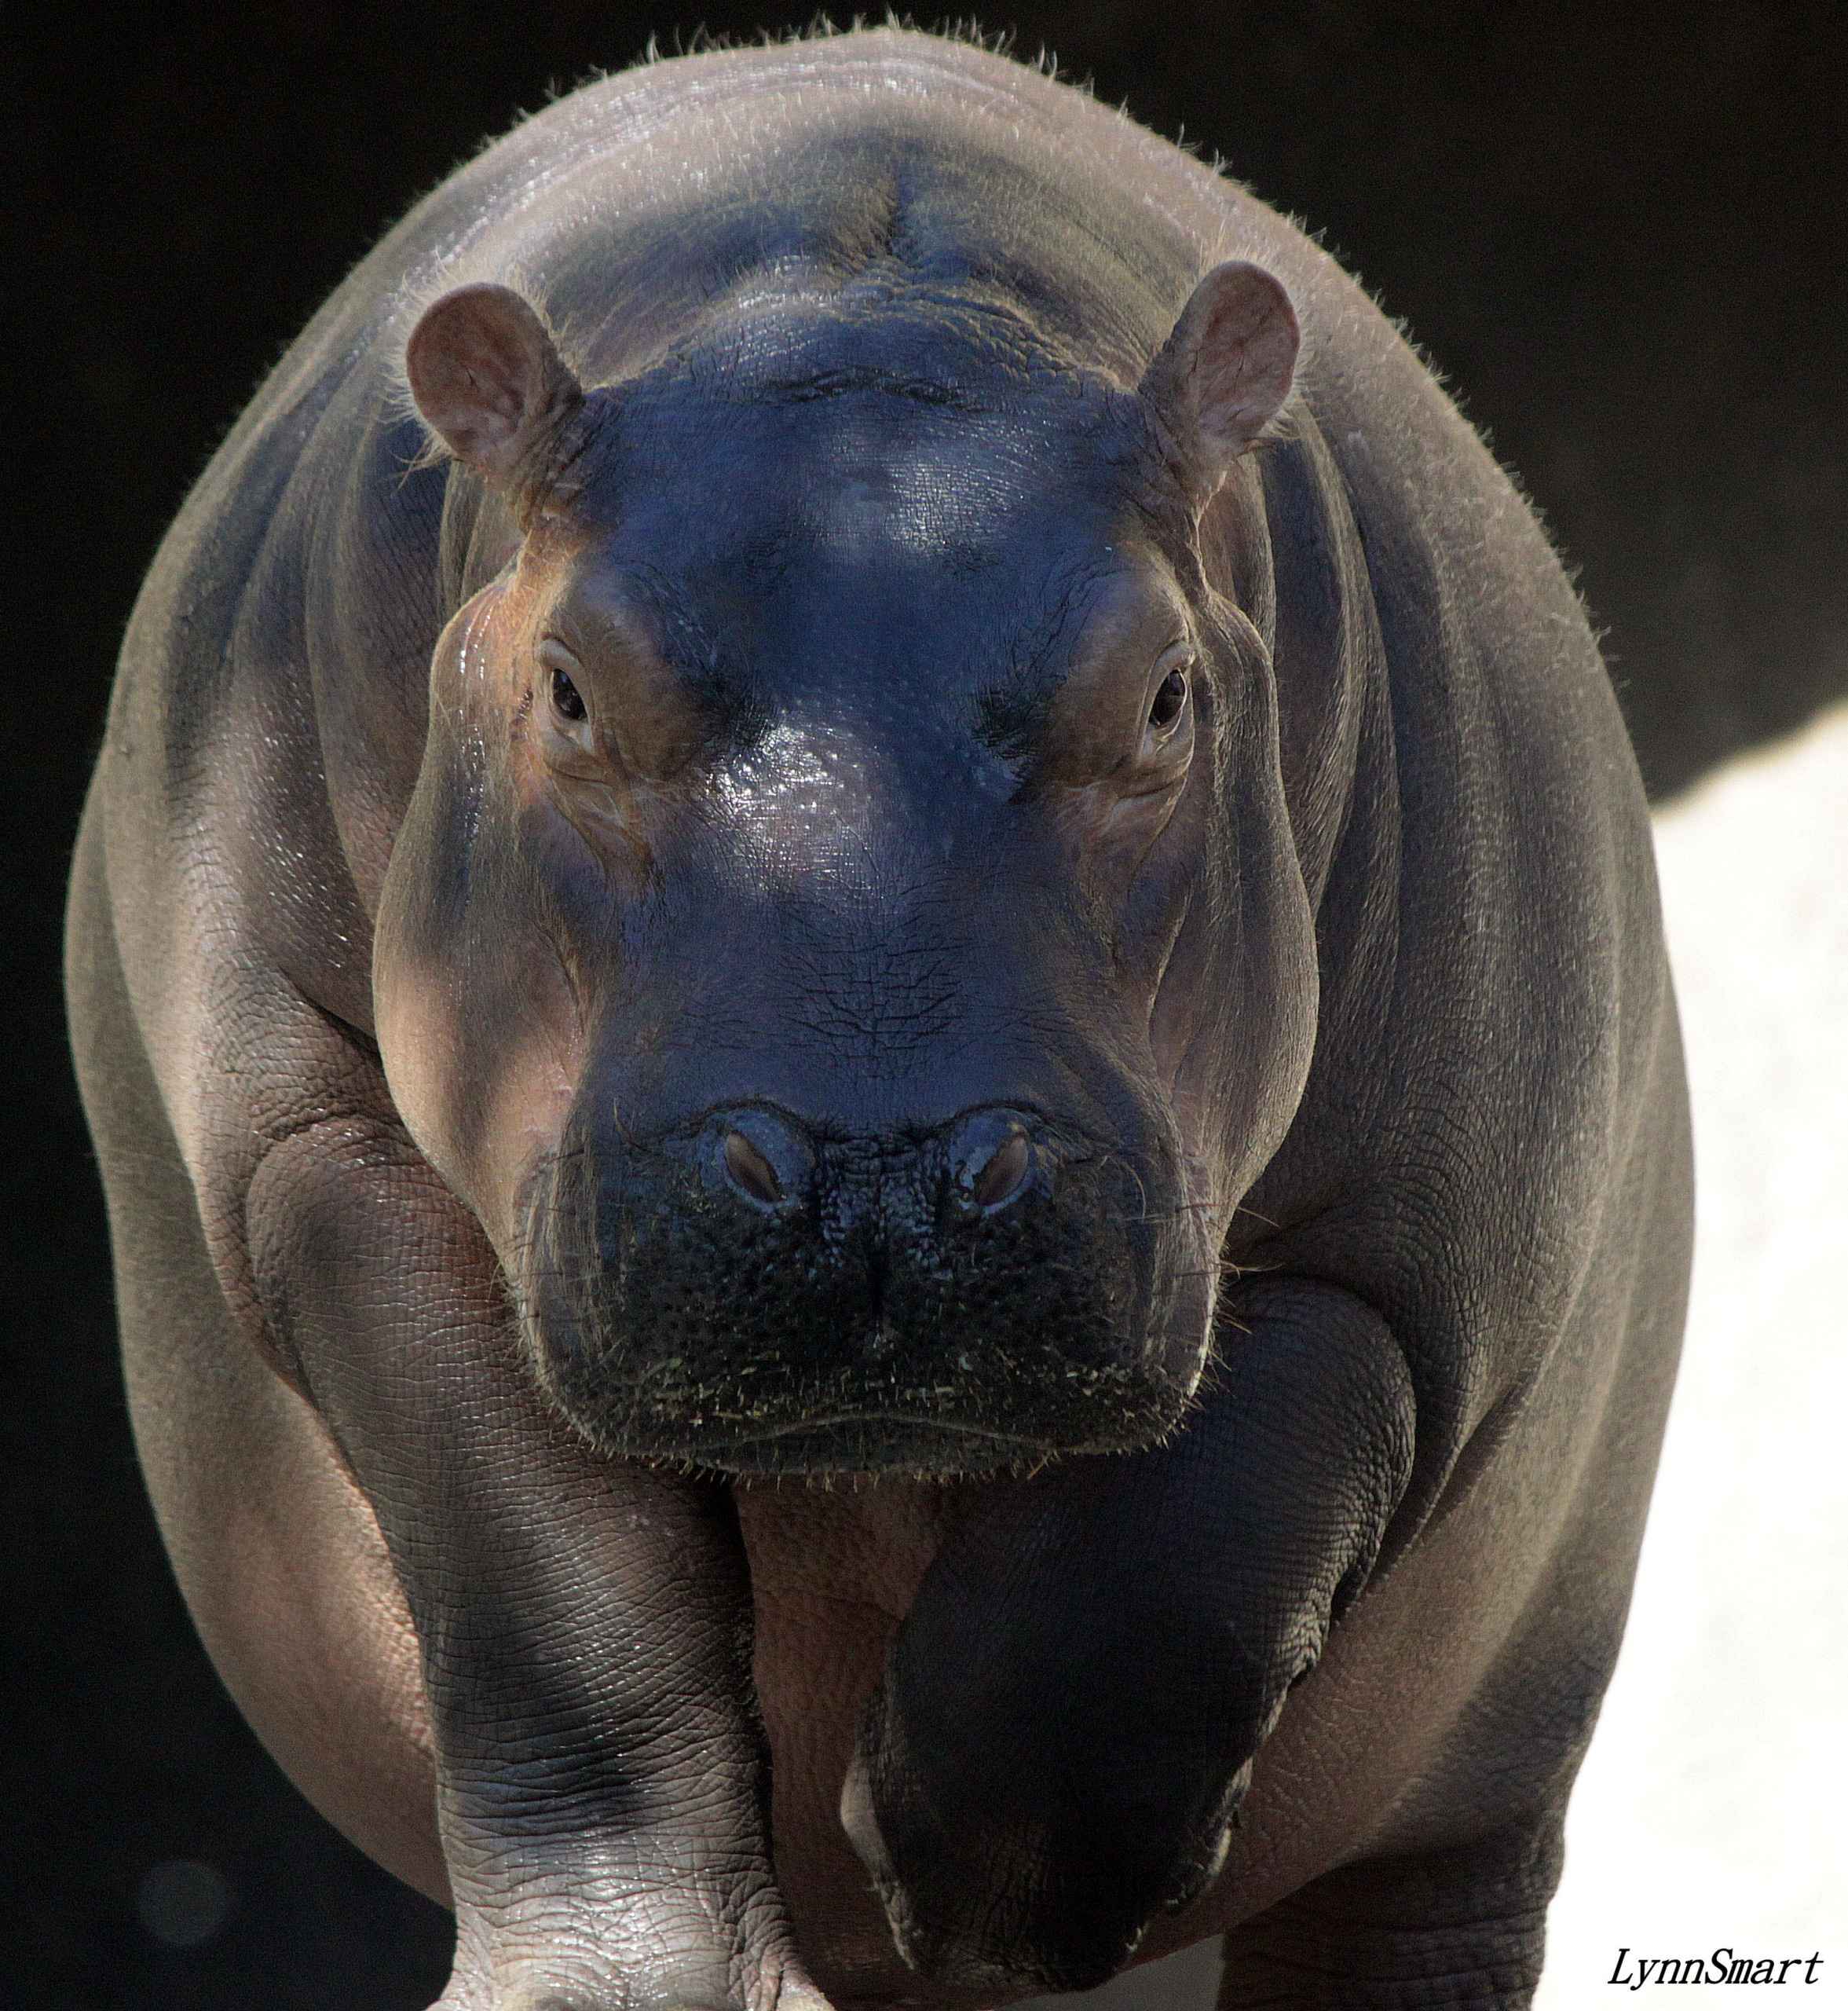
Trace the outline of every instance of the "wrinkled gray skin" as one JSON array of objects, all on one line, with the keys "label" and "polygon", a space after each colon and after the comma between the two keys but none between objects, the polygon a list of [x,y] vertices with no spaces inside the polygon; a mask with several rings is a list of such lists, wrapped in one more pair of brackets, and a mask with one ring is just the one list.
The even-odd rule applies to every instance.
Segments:
[{"label": "wrinkled gray skin", "polygon": [[367,1850],[458,1910],[456,2007],[977,2004],[1098,1982],[1125,1962],[1227,1931],[1228,2006],[1526,2005],[1568,1789],[1616,1650],[1682,1315],[1689,1177],[1680,1064],[1640,787],[1586,623],[1530,513],[1392,329],[1327,258],[1243,192],[1083,97],[982,51],[886,31],[663,63],[567,97],[453,177],[355,272],[280,367],[188,501],[137,609],[76,865],[69,939],[74,1030],[111,1203],[130,1391],[148,1478],[188,1600],[231,1690],[304,1790]]}]

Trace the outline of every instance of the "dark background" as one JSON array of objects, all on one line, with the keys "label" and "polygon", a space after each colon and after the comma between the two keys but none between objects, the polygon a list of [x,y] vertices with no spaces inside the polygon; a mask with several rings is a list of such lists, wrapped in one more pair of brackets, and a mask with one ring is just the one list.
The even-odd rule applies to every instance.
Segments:
[{"label": "dark background", "polygon": [[[9,1121],[0,1468],[8,1580],[1,1630],[0,1998],[63,2011],[410,2011],[436,1995],[446,1969],[447,1918],[364,1863],[296,1798],[241,1725],[192,1639],[141,1493],[114,1363],[105,1239],[55,1002],[57,923],[68,850],[123,619],[156,540],[215,440],[307,314],[384,226],[488,135],[593,70],[624,65],[647,41],[795,26],[803,16],[714,5],[701,15],[571,0],[144,7],[128,24],[72,4],[0,11],[0,311],[7,316],[0,437],[5,454],[4,991]],[[1601,624],[1652,791],[1673,792],[1732,749],[1786,730],[1848,688],[1848,260],[1843,53],[1833,5],[1485,4],[1081,3],[986,14],[1163,133],[1184,135],[1315,229],[1403,317],[1542,507]]]}]

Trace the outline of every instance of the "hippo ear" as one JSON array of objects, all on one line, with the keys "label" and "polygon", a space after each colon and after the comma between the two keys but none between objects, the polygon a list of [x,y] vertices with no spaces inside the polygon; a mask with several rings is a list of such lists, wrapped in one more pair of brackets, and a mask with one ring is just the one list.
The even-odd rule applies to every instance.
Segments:
[{"label": "hippo ear", "polygon": [[476,469],[512,506],[524,529],[563,430],[583,401],[582,389],[561,357],[538,313],[520,295],[502,285],[481,283],[449,293],[426,310],[409,339],[404,361],[408,384],[419,412],[458,460]]},{"label": "hippo ear", "polygon": [[1200,504],[1209,499],[1236,460],[1277,413],[1290,390],[1299,345],[1298,325],[1287,295],[1273,276],[1248,262],[1231,262],[1214,268],[1199,281],[1165,346],[1151,364],[1140,387],[1142,395],[1154,405],[1181,452],[1183,477]]}]

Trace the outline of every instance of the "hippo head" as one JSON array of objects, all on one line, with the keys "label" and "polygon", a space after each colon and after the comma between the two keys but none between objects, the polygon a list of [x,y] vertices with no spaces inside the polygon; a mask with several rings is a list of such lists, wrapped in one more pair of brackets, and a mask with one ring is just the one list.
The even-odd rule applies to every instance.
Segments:
[{"label": "hippo head", "polygon": [[1112,383],[1048,352],[1018,315],[974,296],[763,291],[716,310],[701,334],[618,383],[584,392],[530,306],[504,287],[470,286],[427,310],[406,355],[411,392],[504,546],[436,648],[424,763],[389,871],[376,946],[379,1037],[394,1095],[419,1146],[478,1214],[498,1251],[540,1380],[574,1426],[606,1451],[737,1472],[965,1471],[1152,1443],[1180,1419],[1208,1357],[1221,1247],[1234,1208],[1288,1127],[1306,1073],[1316,1007],[1312,927],[1279,782],[1275,697],[1266,647],[1203,555],[1202,522],[1258,507],[1242,456],[1289,391],[1297,329],[1276,281],[1238,264],[1209,273],[1138,386]]}]

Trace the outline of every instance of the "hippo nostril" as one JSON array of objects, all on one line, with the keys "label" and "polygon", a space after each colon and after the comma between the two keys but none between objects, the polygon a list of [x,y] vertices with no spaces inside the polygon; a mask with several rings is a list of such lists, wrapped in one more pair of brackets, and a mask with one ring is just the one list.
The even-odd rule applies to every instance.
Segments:
[{"label": "hippo nostril", "polygon": [[711,1187],[763,1212],[785,1218],[804,1206],[810,1197],[815,1166],[813,1148],[803,1128],[777,1112],[756,1107],[741,1107],[713,1115],[703,1129],[703,1176]]},{"label": "hippo nostril", "polygon": [[724,1168],[733,1182],[752,1199],[765,1207],[778,1207],[784,1199],[784,1190],[775,1170],[764,1156],[741,1131],[730,1130],[723,1142]]},{"label": "hippo nostril", "polygon": [[985,1211],[996,1210],[1013,1199],[1024,1184],[1033,1164],[1032,1147],[1024,1134],[1016,1131],[1000,1146],[972,1180],[972,1199],[976,1207]]},{"label": "hippo nostril", "polygon": [[990,1215],[1010,1205],[1027,1190],[1042,1164],[1027,1122],[1012,1112],[986,1110],[964,1119],[951,1134],[949,1152],[952,1210],[964,1218]]}]

